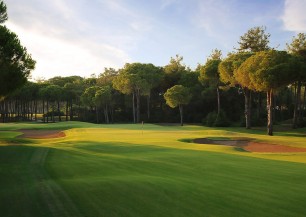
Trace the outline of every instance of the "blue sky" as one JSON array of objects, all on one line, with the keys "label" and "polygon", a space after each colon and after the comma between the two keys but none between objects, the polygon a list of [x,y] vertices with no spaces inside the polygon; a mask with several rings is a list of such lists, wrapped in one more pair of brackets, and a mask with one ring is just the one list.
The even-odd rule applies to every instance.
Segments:
[{"label": "blue sky", "polygon": [[17,33],[22,43],[37,62],[36,68],[32,73],[33,79],[61,76],[79,75],[85,77],[103,72],[104,67],[122,68],[125,63],[132,62],[152,63],[158,66],[165,66],[171,58],[178,54],[184,57],[184,63],[193,69],[200,63],[203,64],[214,48],[222,50],[224,58],[236,46],[240,36],[255,26],[267,26],[267,32],[271,34],[270,41],[270,46],[285,50],[286,43],[290,43],[293,36],[300,32],[306,32],[306,0],[51,0],[47,1],[35,0],[4,0],[8,8],[9,20],[6,24],[11,30]]}]

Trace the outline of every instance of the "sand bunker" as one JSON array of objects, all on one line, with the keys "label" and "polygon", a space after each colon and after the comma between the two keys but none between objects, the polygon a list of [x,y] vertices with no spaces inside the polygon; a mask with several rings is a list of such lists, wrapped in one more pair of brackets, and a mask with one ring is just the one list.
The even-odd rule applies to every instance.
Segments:
[{"label": "sand bunker", "polygon": [[23,134],[17,137],[22,138],[26,138],[41,139],[58,138],[67,136],[65,134],[65,133],[59,130],[30,130],[25,129],[21,130],[17,130]]},{"label": "sand bunker", "polygon": [[193,140],[194,143],[203,144],[223,145],[236,147],[241,148],[246,151],[253,152],[275,153],[279,153],[298,152],[306,152],[306,148],[301,148],[282,145],[275,144],[263,143],[255,142],[247,140],[212,140],[205,138],[198,138]]}]

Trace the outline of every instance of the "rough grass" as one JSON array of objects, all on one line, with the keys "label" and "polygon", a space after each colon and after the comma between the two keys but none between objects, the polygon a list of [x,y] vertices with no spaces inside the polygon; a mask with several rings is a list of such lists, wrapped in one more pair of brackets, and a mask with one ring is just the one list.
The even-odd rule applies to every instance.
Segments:
[{"label": "rough grass", "polygon": [[300,147],[306,147],[306,140],[302,131],[283,131],[272,137],[266,136],[263,130],[246,131],[241,128],[230,128],[218,129],[195,126],[178,127],[174,126],[143,125],[98,125],[76,122],[51,124],[10,124],[0,125],[0,128],[7,130],[26,129],[66,129],[66,138],[47,139],[43,140],[18,139],[18,145],[13,145],[6,141],[13,141],[18,132],[1,132],[0,159],[0,185],[0,210],[2,216],[85,216],[89,217],[104,216],[215,216],[230,216],[306,216],[306,154],[259,154],[239,151],[232,147],[194,144],[189,141],[193,138],[228,138],[239,137]]}]

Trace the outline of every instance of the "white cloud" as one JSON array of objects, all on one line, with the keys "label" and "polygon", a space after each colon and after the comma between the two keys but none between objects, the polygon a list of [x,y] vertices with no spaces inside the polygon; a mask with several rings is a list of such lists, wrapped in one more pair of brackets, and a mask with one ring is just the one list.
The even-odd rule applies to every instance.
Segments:
[{"label": "white cloud", "polygon": [[[81,1],[74,2],[69,1],[68,3],[61,0],[56,0],[42,4],[37,3],[40,0],[29,0],[28,4],[22,1],[14,5],[12,0],[8,0],[9,16],[9,22],[6,23],[8,27],[18,35],[22,43],[37,62],[36,68],[32,73],[33,78],[41,77],[48,78],[56,76],[68,76],[73,75],[88,76],[93,73],[100,73],[106,67],[120,68],[130,59],[126,51],[128,46],[131,46],[130,40],[135,38],[129,35],[117,34],[111,34],[109,27],[103,28],[103,26],[86,19],[86,14],[82,13],[84,6],[89,2]],[[109,4],[107,0],[106,4],[113,9],[128,14],[128,10],[118,4]],[[134,23],[134,28],[141,28],[141,24]],[[69,5],[69,2],[73,4]]]},{"label": "white cloud", "polygon": [[297,32],[305,32],[306,30],[306,12],[305,14],[306,6],[306,1],[304,0],[286,0],[285,3],[284,13],[282,17],[283,23],[286,30]]},{"label": "white cloud", "polygon": [[66,76],[77,75],[87,77],[91,74],[95,73],[97,74],[101,72],[104,67],[112,67],[117,68],[122,67],[123,64],[129,60],[129,57],[121,50],[106,44],[93,42],[85,39],[82,40],[73,38],[70,40],[46,35],[44,32],[34,31],[29,31],[9,22],[8,27],[19,35],[22,45],[27,46],[28,51],[37,62],[36,67],[32,74],[33,79],[39,77],[50,78],[56,76]]}]

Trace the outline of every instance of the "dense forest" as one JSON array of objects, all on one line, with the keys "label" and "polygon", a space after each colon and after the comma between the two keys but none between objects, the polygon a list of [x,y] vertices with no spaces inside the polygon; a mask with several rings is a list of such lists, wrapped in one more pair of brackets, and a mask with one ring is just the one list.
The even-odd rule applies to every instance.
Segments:
[{"label": "dense forest", "polygon": [[[302,127],[306,124],[303,119],[305,110],[306,89],[306,34],[300,33],[294,37],[287,45],[286,51],[280,51],[269,46],[270,34],[266,33],[266,27],[253,27],[241,36],[236,48],[224,58],[221,50],[215,49],[204,63],[199,64],[195,70],[190,69],[183,61],[183,57],[179,55],[172,57],[166,66],[156,66],[150,63],[126,63],[121,69],[107,68],[100,74],[85,78],[79,76],[59,77],[33,82],[26,80],[35,66],[35,62],[20,43],[17,36],[2,24],[0,28],[1,45],[0,60],[1,88],[0,117],[2,122],[27,121],[35,121],[50,122],[75,120],[99,123],[145,122],[156,123],[172,123],[176,122],[201,123],[208,126],[243,126],[247,128],[254,126],[262,126],[267,124],[269,136],[273,134],[273,123],[286,121],[291,124],[293,128]],[[7,20],[6,7],[1,0],[1,24]]]}]

